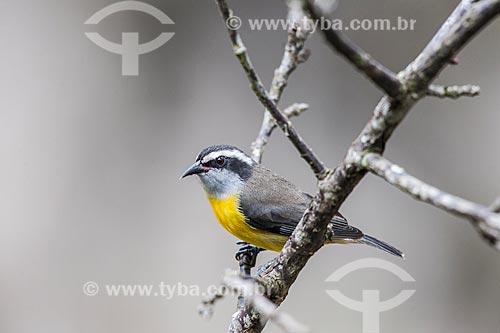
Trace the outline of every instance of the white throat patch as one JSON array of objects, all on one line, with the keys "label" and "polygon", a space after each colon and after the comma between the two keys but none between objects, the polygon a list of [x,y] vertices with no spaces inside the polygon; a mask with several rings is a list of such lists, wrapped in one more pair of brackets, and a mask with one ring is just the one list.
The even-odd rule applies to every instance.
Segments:
[{"label": "white throat patch", "polygon": [[244,183],[239,176],[227,170],[223,169],[214,169],[204,173],[198,175],[200,179],[205,191],[211,198],[224,199],[232,195],[239,193],[244,185]]}]

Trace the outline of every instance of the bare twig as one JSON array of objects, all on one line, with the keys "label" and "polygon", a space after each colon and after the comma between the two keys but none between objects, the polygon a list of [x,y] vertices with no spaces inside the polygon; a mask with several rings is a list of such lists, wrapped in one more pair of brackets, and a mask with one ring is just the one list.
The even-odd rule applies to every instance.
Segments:
[{"label": "bare twig", "polygon": [[217,302],[218,301],[224,298],[226,294],[226,286],[222,285],[217,291],[214,295],[209,296],[207,299],[203,300],[199,307],[198,306],[198,311],[200,315],[203,319],[209,319],[213,316],[214,310],[214,308]]},{"label": "bare twig", "polygon": [[497,197],[493,203],[489,207],[492,212],[496,213],[500,213],[500,197]]},{"label": "bare twig", "polygon": [[465,85],[457,86],[459,85],[450,86],[446,86],[436,85],[430,84],[426,95],[431,96],[442,98],[449,98],[456,99],[462,96],[474,97],[480,94],[480,87],[476,85]]},{"label": "bare twig", "polygon": [[301,114],[309,109],[309,105],[305,103],[294,103],[283,110],[284,114],[289,118],[301,115]]},{"label": "bare twig", "polygon": [[[406,90],[404,87],[394,72],[393,72],[379,62],[339,31],[331,27],[328,29],[321,29],[330,46],[350,62],[354,66],[363,73],[374,83],[386,93],[389,97],[396,97]],[[308,0],[306,3],[307,8],[313,20],[319,20],[327,14],[323,12],[320,7],[314,4],[314,0]]]},{"label": "bare twig", "polygon": [[498,237],[500,233],[500,214],[493,212],[493,209],[450,194],[424,182],[409,174],[401,167],[391,162],[378,154],[370,153],[365,153],[360,160],[360,165],[375,174],[379,176],[402,191],[410,195],[417,200],[425,202],[451,213],[465,218],[469,220],[476,226],[485,224],[480,228],[481,234],[490,240],[494,240],[496,244],[500,240]]},{"label": "bare twig", "polygon": [[[270,97],[254,68],[247,53],[247,49],[241,40],[239,33],[235,30],[226,27],[233,47],[233,51],[244,69],[250,83],[251,88],[263,105],[271,114],[280,128],[290,140],[295,147],[299,152],[301,156],[310,166],[318,179],[321,179],[324,175],[326,170],[323,164],[301,137],[287,117],[276,105]],[[225,0],[216,0],[224,22],[228,21],[232,15]]]},{"label": "bare twig", "polygon": [[[199,313],[206,318],[211,316],[213,312],[213,308],[216,302],[228,294],[239,295],[244,299],[246,306],[254,308],[259,314],[264,321],[270,320],[286,332],[306,332],[310,330],[287,313],[277,310],[277,306],[265,297],[266,291],[264,286],[251,278],[244,278],[235,271],[228,270],[224,276],[221,284],[220,291],[200,304]],[[232,324],[235,325],[231,330],[235,332],[245,332],[245,322],[235,321],[233,320]]]},{"label": "bare twig", "polygon": [[[252,155],[253,159],[260,163],[262,158],[263,151],[272,133],[277,126],[275,121],[268,111],[265,112],[262,125],[256,140],[252,144]],[[304,112],[308,110],[309,106],[304,103],[294,103],[288,107],[283,110],[283,112],[289,119],[293,117],[298,116]]]},{"label": "bare twig", "polygon": [[[302,9],[301,1],[293,0],[288,0],[288,18],[289,22],[293,22],[288,32],[288,38],[280,65],[275,71],[269,92],[269,98],[277,105],[280,99],[284,89],[288,83],[289,76],[297,68],[299,64],[307,60],[309,56],[309,50],[305,49],[304,45],[309,33],[305,24],[305,14]],[[265,109],[262,125],[257,137],[251,146],[251,150],[253,159],[260,163],[262,158],[263,151],[272,133],[276,127],[276,123],[272,115]]]}]

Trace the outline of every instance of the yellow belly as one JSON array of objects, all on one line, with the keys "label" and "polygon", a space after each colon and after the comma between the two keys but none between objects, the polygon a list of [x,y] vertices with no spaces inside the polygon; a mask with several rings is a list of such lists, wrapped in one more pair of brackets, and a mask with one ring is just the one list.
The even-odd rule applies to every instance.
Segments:
[{"label": "yellow belly", "polygon": [[239,209],[238,195],[232,195],[225,199],[219,199],[208,197],[208,199],[211,205],[215,215],[220,224],[229,232],[241,240],[259,247],[262,248],[273,251],[280,251],[287,240],[288,237],[257,229],[252,227],[245,222],[245,218]]}]

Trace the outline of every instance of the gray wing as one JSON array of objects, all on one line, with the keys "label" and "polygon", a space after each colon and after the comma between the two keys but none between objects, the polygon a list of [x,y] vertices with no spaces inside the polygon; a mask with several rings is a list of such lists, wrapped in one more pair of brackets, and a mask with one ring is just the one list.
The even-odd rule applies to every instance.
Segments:
[{"label": "gray wing", "polygon": [[293,184],[282,177],[259,165],[254,168],[252,175],[247,181],[243,190],[240,195],[240,207],[249,225],[260,230],[264,230],[278,234],[289,236],[293,231],[300,220],[310,201],[310,197],[301,191]]},{"label": "gray wing", "polygon": [[[240,197],[240,207],[243,213],[247,218],[247,223],[254,228],[267,231],[286,236],[290,236],[294,230],[308,206],[312,198],[310,195],[302,191],[289,181],[267,169],[259,165],[254,168],[254,172],[245,185]],[[333,239],[360,239],[364,234],[358,229],[348,225],[347,221],[341,214],[337,214],[332,220],[331,224],[334,232]]]}]

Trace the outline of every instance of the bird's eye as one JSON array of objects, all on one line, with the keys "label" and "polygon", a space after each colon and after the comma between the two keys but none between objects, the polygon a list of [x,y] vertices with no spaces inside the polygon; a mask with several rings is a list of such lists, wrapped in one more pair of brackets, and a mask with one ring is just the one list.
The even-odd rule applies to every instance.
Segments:
[{"label": "bird's eye", "polygon": [[216,158],[215,161],[217,166],[222,167],[225,163],[225,158],[222,156],[220,156]]}]

